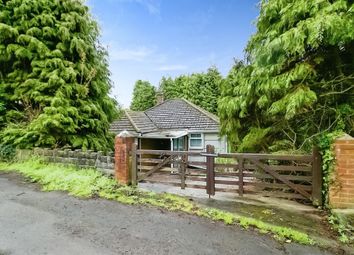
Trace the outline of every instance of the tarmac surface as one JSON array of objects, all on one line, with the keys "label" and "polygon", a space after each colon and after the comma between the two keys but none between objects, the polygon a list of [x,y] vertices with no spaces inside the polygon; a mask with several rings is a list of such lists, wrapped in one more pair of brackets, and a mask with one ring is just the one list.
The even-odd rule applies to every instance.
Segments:
[{"label": "tarmac surface", "polygon": [[261,235],[254,231],[241,229],[237,226],[227,226],[222,223],[180,213],[167,212],[156,208],[123,205],[117,202],[100,199],[78,199],[61,192],[41,192],[38,185],[26,182],[21,176],[13,173],[0,173],[0,255],[49,254],[59,255],[72,254],[172,254],[263,254],[308,254],[332,254],[315,247],[292,244],[280,244],[268,235]]}]

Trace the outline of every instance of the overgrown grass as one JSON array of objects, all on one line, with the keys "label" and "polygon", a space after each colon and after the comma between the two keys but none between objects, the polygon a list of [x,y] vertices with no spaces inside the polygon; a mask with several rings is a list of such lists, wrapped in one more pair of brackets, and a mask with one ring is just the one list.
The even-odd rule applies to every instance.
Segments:
[{"label": "overgrown grass", "polygon": [[303,244],[314,244],[314,241],[305,233],[286,227],[276,226],[259,220],[212,208],[204,208],[191,201],[187,198],[165,193],[161,194],[150,192],[142,191],[136,188],[127,186],[119,186],[116,181],[105,176],[93,169],[81,169],[55,164],[46,163],[39,159],[33,159],[28,161],[13,163],[0,163],[0,171],[5,171],[10,172],[12,171],[21,173],[32,181],[41,184],[44,191],[67,191],[71,195],[83,198],[88,198],[98,196],[102,198],[113,200],[126,204],[135,205],[150,205],[162,208],[171,211],[179,211],[208,218],[212,220],[224,222],[226,224],[237,224],[245,228],[253,227],[257,229],[262,233],[271,233],[277,239],[281,241],[291,240]]}]

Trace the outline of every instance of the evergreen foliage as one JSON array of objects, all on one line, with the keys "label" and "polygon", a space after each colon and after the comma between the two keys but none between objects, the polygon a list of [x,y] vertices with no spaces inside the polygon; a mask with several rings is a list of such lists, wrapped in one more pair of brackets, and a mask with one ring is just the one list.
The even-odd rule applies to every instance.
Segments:
[{"label": "evergreen foliage", "polygon": [[[163,76],[160,82],[159,89],[163,94],[165,99],[169,99],[178,98],[178,95],[182,93],[182,91],[178,89],[178,88],[175,84],[175,83],[178,78],[176,79],[175,80],[170,77],[167,78]],[[180,76],[179,78],[183,77],[184,76]]]},{"label": "evergreen foliage", "polygon": [[[0,125],[5,122],[6,126],[0,132],[0,143],[13,144],[22,148],[28,148],[36,146],[58,147],[68,145],[75,148],[92,149],[100,150],[109,147],[112,141],[108,132],[110,122],[117,117],[116,102],[108,96],[111,86],[105,50],[101,47],[98,40],[99,32],[97,24],[92,18],[88,9],[81,0],[0,0],[0,120]],[[6,106],[6,114],[2,111]]]},{"label": "evergreen foliage", "polygon": [[154,86],[152,85],[147,81],[138,80],[135,84],[133,92],[133,96],[131,104],[130,109],[134,111],[144,111],[152,107],[156,104],[156,90]]},{"label": "evergreen foliage", "polygon": [[215,67],[210,67],[206,73],[196,73],[189,75],[182,75],[174,79],[168,78],[163,77],[160,83],[160,89],[163,93],[166,99],[178,98],[182,98],[186,99],[212,113],[217,113],[217,105],[220,94],[220,87],[223,79],[220,73]]},{"label": "evergreen foliage", "polygon": [[223,134],[227,134],[236,149],[243,151],[275,151],[284,150],[309,151],[315,141],[325,133],[341,130],[350,134],[354,133],[354,6],[353,1],[343,0],[320,0],[314,1],[300,0],[296,1],[282,0],[263,0],[260,5],[260,15],[257,21],[257,31],[251,38],[246,48],[246,62],[236,62],[221,89],[221,98],[219,102],[219,115],[221,119]]}]

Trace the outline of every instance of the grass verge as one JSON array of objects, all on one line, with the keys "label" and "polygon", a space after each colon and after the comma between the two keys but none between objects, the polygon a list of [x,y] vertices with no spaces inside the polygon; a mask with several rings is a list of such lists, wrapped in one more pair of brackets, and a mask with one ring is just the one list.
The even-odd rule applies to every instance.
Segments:
[{"label": "grass verge", "polygon": [[9,163],[0,163],[0,171],[11,172],[19,172],[34,182],[41,184],[44,191],[66,191],[71,195],[82,198],[99,197],[117,201],[121,203],[132,205],[150,205],[172,211],[181,211],[189,214],[196,215],[217,221],[221,221],[228,225],[233,224],[237,224],[245,228],[253,227],[261,233],[270,233],[275,238],[280,241],[294,241],[301,244],[314,244],[314,241],[307,234],[288,227],[277,226],[255,219],[243,216],[217,209],[201,207],[187,198],[166,193],[158,193],[142,191],[136,188],[127,186],[119,186],[116,181],[111,178],[105,176],[93,169],[79,169],[75,167],[46,163],[39,159],[34,159],[23,162]]}]

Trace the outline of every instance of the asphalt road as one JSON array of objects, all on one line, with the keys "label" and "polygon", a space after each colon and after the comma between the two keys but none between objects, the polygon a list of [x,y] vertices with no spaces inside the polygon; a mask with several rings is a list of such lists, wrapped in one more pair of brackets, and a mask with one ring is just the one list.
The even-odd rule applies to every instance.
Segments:
[{"label": "asphalt road", "polygon": [[309,247],[292,244],[281,245],[267,235],[260,235],[251,230],[244,230],[236,226],[226,226],[219,222],[215,223],[209,220],[183,214],[166,212],[155,208],[122,205],[116,202],[99,199],[81,200],[60,192],[41,192],[37,185],[27,183],[16,174],[0,174],[0,255],[17,254],[21,255],[28,254],[40,255],[45,254],[86,254],[199,254],[260,254],[264,255],[269,254],[330,254],[313,247]]}]

